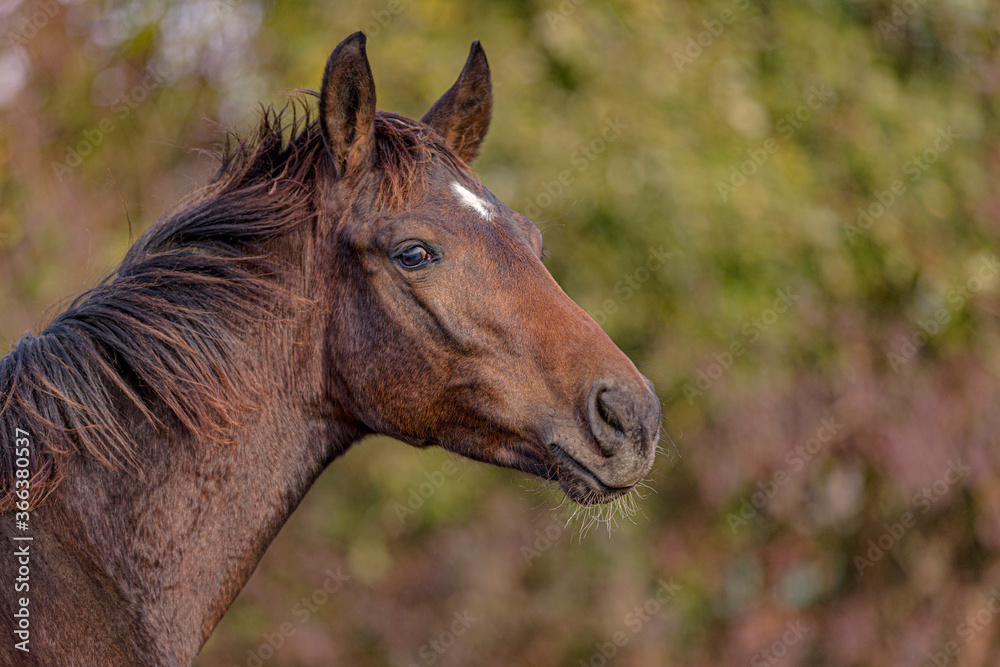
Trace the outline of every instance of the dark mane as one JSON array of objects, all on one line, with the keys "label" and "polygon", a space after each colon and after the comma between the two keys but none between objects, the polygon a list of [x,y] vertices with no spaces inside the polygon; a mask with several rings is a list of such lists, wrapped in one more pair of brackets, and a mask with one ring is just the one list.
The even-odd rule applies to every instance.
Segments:
[{"label": "dark mane", "polygon": [[[25,335],[0,365],[0,513],[13,507],[15,474],[14,433],[17,428],[31,433],[31,500],[35,506],[59,483],[65,458],[79,452],[110,467],[142,470],[141,452],[130,439],[137,424],[126,422],[119,406],[124,400],[148,424],[163,430],[169,423],[203,439],[223,441],[264,387],[246,356],[240,333],[253,321],[273,322],[281,267],[270,251],[274,240],[317,216],[317,192],[338,177],[316,121],[300,96],[281,109],[264,108],[258,128],[245,140],[231,134],[215,179],[142,234],[113,273],[77,298],[38,335]],[[397,208],[421,182],[427,162],[440,160],[464,180],[474,179],[467,165],[426,125],[382,110],[375,119],[375,160],[382,177],[376,200],[383,207]]]}]

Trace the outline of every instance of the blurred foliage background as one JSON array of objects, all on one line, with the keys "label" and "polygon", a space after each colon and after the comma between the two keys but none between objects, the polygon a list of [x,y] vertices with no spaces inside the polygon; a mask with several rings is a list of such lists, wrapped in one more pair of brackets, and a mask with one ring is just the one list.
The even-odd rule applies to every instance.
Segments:
[{"label": "blurred foliage background", "polygon": [[1000,272],[996,263],[1000,233],[999,7],[987,0],[889,1],[646,0],[262,2],[258,0],[129,0],[78,2],[0,0],[0,337],[11,342],[116,264],[136,233],[210,176],[216,164],[201,149],[218,149],[225,128],[252,129],[261,103],[282,105],[294,88],[316,88],[331,47],[353,30],[365,29],[381,107],[419,117],[455,79],[473,39],[482,39],[493,70],[496,103],[493,125],[477,169],[490,189],[543,228],[551,272],[658,386],[669,437],[636,520],[587,532],[546,486],[520,475],[381,440],[366,441],[330,467],[288,524],[201,654],[200,665],[897,665],[999,665],[1000,535]]}]

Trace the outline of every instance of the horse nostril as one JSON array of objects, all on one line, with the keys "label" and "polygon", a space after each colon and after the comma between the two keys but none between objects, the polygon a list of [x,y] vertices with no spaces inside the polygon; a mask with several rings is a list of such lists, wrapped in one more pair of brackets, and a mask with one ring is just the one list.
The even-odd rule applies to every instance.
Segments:
[{"label": "horse nostril", "polygon": [[599,380],[592,386],[588,401],[587,416],[590,428],[601,454],[608,458],[621,455],[627,459],[637,457],[646,459],[658,433],[660,414],[660,404],[655,394],[645,386],[624,385],[610,380]]},{"label": "horse nostril", "polygon": [[606,381],[597,381],[592,388],[588,403],[588,419],[591,430],[602,454],[606,457],[615,456],[629,442],[636,428],[634,410],[629,395],[625,392]]},{"label": "horse nostril", "polygon": [[608,390],[605,389],[598,392],[596,396],[596,402],[597,412],[600,419],[622,435],[625,435],[625,428],[620,419],[608,402]]},{"label": "horse nostril", "polygon": [[596,476],[598,481],[606,487],[619,489],[633,486],[650,471],[655,453],[655,443],[659,428],[660,402],[644,383],[629,377],[619,380],[610,378],[599,380],[592,385],[586,399],[585,419],[593,438],[582,442],[569,439],[567,453]]}]

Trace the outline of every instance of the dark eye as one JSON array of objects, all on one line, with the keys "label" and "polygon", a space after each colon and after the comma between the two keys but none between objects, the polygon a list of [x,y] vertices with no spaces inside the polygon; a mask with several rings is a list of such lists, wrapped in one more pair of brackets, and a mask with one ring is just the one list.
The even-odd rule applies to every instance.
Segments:
[{"label": "dark eye", "polygon": [[410,269],[420,268],[431,261],[433,257],[427,249],[420,245],[416,245],[402,251],[397,257],[397,261],[404,267]]}]

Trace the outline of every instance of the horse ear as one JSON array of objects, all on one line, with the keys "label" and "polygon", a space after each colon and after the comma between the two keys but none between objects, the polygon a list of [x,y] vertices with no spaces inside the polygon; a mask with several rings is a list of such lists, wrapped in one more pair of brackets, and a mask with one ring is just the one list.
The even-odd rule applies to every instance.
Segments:
[{"label": "horse ear", "polygon": [[471,163],[478,155],[490,123],[492,111],[492,93],[490,69],[483,49],[478,40],[473,43],[466,63],[456,82],[432,107],[421,120],[437,131],[451,148],[465,161]]},{"label": "horse ear", "polygon": [[334,49],[326,64],[320,92],[320,122],[324,139],[342,174],[352,173],[367,164],[374,140],[374,121],[376,110],[375,84],[366,53],[366,37],[360,30],[346,38]]}]

